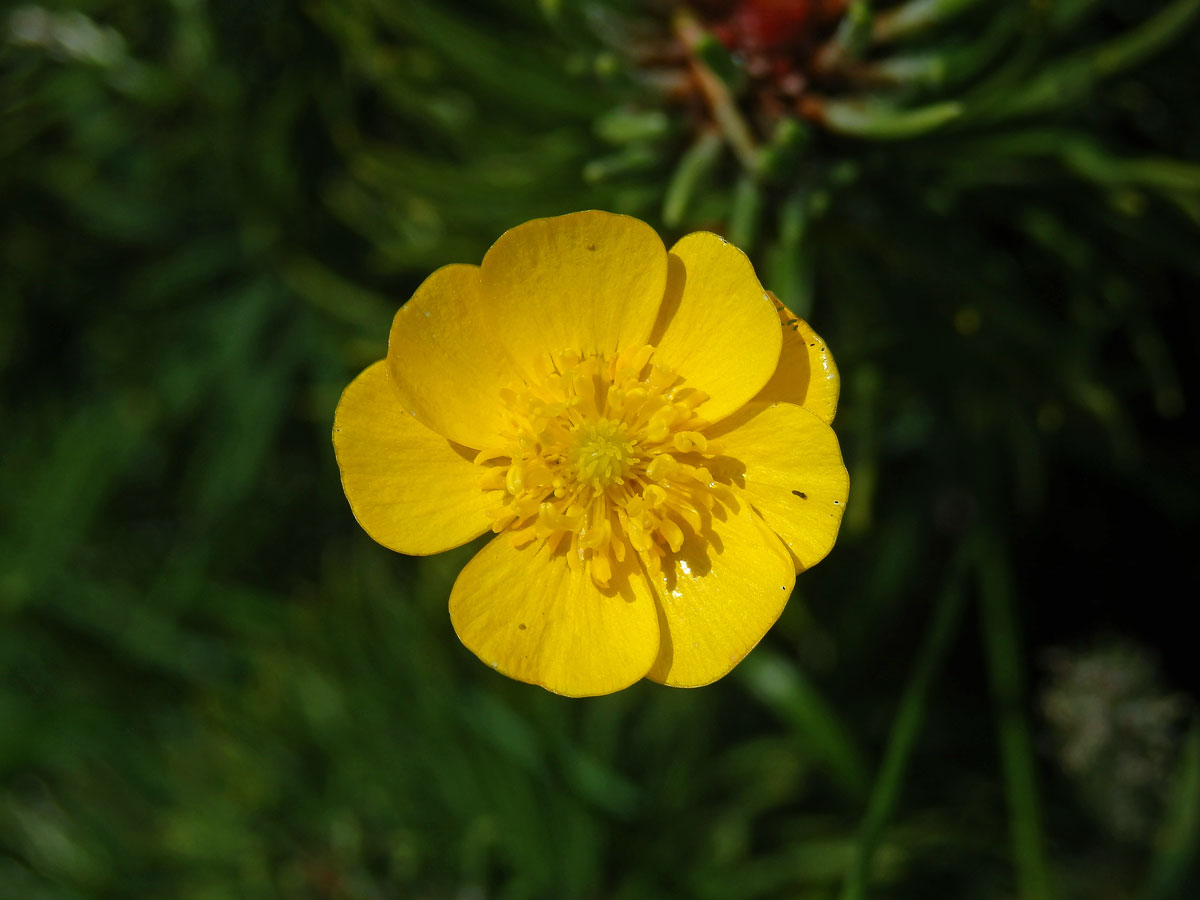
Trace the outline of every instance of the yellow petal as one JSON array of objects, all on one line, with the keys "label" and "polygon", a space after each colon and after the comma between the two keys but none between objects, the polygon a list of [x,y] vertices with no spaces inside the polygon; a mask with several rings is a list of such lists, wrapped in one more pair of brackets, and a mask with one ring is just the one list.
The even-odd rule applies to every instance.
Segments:
[{"label": "yellow petal", "polygon": [[460,444],[478,449],[493,445],[502,423],[503,406],[499,394],[517,375],[514,365],[492,334],[481,289],[479,267],[464,265],[448,265],[431,274],[395,316],[389,337],[388,360],[391,377],[401,404],[426,426]]},{"label": "yellow petal", "polygon": [[728,673],[761,639],[782,613],[794,583],[795,571],[780,541],[744,503],[738,512],[730,511],[726,520],[712,523],[716,540],[705,540],[689,530],[674,568],[664,559],[664,571],[655,579],[660,601],[662,639],[660,653],[647,677],[671,686],[694,687],[708,684]]},{"label": "yellow petal", "polygon": [[767,291],[777,308],[782,327],[783,344],[778,365],[770,381],[753,399],[757,402],[788,402],[807,408],[827,423],[832,421],[836,412],[840,389],[840,377],[831,352],[823,339],[815,333],[806,321],[796,316],[782,304],[772,292]]},{"label": "yellow petal", "polygon": [[661,304],[666,280],[666,253],[660,238],[651,227],[634,218],[598,211],[586,211],[557,217],[534,220],[510,229],[497,240],[483,259],[481,278],[496,336],[526,371],[537,372],[546,355],[572,349],[583,354],[604,353],[645,345]]},{"label": "yellow petal", "polygon": [[679,373],[693,386],[708,394],[710,399],[698,408],[698,414],[713,423],[745,404],[769,381],[779,359],[782,335],[777,314],[744,253],[713,233],[699,232],[682,237],[671,250],[667,289],[653,341],[658,346],[653,363]]},{"label": "yellow petal", "polygon": [[652,590],[631,555],[624,563],[615,563],[610,589],[599,589],[585,568],[571,568],[562,553],[550,553],[543,542],[516,548],[508,535],[501,534],[480,551],[460,573],[450,596],[450,616],[459,638],[478,658],[507,676],[569,696],[603,695],[623,688],[642,678],[655,660],[659,645],[659,627]]},{"label": "yellow petal", "polygon": [[333,442],[345,492],[357,521],[373,539],[394,551],[416,555],[435,554],[467,542],[490,528],[486,494],[480,487],[480,470],[473,463],[474,452],[453,443],[419,423],[403,409],[390,380],[386,360],[367,367],[344,391],[335,412]]},{"label": "yellow petal", "polygon": [[789,403],[767,404],[752,403],[708,433],[710,440],[720,445],[722,456],[711,465],[714,476],[745,488],[738,496],[746,496],[770,528],[781,537],[793,556],[797,573],[811,567],[825,557],[834,545],[848,498],[849,481],[836,436],[830,426],[808,410]]}]

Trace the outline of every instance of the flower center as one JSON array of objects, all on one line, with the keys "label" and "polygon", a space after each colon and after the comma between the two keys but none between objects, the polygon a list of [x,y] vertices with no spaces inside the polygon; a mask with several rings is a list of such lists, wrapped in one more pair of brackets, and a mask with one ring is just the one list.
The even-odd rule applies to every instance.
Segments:
[{"label": "flower center", "polygon": [[494,532],[509,531],[517,547],[541,539],[555,552],[564,551],[571,566],[586,566],[597,584],[608,585],[615,567],[636,552],[655,575],[666,557],[679,551],[688,533],[698,534],[706,529],[715,504],[734,502],[729,487],[715,482],[707,464],[715,453],[702,433],[707,424],[694,411],[708,396],[686,385],[674,372],[651,365],[654,348],[648,346],[611,356],[564,352],[547,359],[543,373],[502,392],[510,423],[497,446],[481,452],[475,460],[484,470],[482,487],[496,500],[491,512]]},{"label": "flower center", "polygon": [[624,483],[624,478],[636,460],[636,442],[629,440],[622,423],[604,418],[593,421],[584,421],[575,430],[573,447],[570,452],[569,457],[577,478],[581,482],[590,484],[597,490]]}]

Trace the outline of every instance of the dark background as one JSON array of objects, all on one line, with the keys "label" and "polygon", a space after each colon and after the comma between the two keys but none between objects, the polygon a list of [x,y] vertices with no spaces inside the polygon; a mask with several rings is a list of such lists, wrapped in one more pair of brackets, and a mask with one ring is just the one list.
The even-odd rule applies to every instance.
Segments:
[{"label": "dark background", "polygon": [[[0,897],[834,898],[1192,898],[1199,892],[1200,762],[1194,628],[1198,497],[1196,429],[1200,184],[1196,3],[945,4],[909,35],[843,30],[841,8],[775,47],[747,36],[745,17],[777,15],[769,2],[698,4],[697,22],[722,38],[689,45],[672,4],[358,0],[260,3],[95,1],[7,7],[0,13],[0,833]],[[595,207],[640,215],[670,240],[698,227],[724,232],[749,252],[763,281],[830,341],[844,377],[837,429],[851,475],[851,498],[839,543],[824,564],[803,575],[780,623],[733,674],[712,687],[686,692],[643,683],[612,697],[572,702],[496,676],[456,642],[445,608],[450,586],[472,547],[421,561],[387,553],[359,531],[342,496],[329,438],[333,408],[349,378],[383,354],[391,315],[428,273],[445,262],[477,262],[501,231],[530,218]],[[766,101],[778,84],[753,72],[756,55],[805,76],[814,104],[788,139]],[[717,73],[770,163],[752,170],[714,118],[696,72]],[[858,64],[935,59],[941,72],[881,86]],[[844,39],[846,67],[817,72],[813,52]],[[935,126],[918,114],[942,103],[956,113]]]}]

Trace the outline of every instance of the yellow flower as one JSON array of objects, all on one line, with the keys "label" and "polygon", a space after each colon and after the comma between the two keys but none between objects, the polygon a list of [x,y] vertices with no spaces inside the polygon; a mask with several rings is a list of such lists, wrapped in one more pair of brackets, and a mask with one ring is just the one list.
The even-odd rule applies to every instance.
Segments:
[{"label": "yellow flower", "polygon": [[486,663],[513,678],[571,696],[607,694],[645,677],[674,686],[703,686],[725,675],[752,649],[781,614],[798,573],[820,561],[833,546],[847,498],[848,478],[832,427],[840,381],[825,343],[762,288],[746,255],[713,233],[688,234],[668,252],[652,228],[631,217],[590,211],[528,222],[501,235],[479,266],[449,265],[434,272],[393,319],[387,358],[370,366],[347,387],[336,410],[333,439],[346,496],[359,523],[374,540],[398,552],[420,555],[442,552],[492,530],[496,536],[462,570],[450,594],[450,617],[460,640]]}]

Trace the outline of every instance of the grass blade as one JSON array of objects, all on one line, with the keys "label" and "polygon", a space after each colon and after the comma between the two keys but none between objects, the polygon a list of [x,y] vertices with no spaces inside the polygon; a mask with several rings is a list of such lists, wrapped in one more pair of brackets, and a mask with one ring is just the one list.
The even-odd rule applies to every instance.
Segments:
[{"label": "grass blade", "polygon": [[859,831],[858,840],[841,892],[841,900],[863,900],[866,896],[872,861],[884,830],[897,805],[909,761],[923,725],[928,697],[959,624],[966,593],[963,584],[967,554],[965,545],[953,561],[944,587],[938,598],[931,621],[900,702],[880,768]]}]

